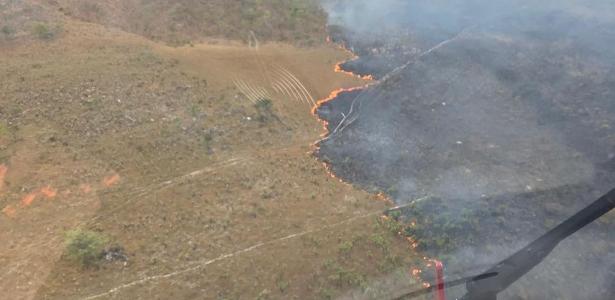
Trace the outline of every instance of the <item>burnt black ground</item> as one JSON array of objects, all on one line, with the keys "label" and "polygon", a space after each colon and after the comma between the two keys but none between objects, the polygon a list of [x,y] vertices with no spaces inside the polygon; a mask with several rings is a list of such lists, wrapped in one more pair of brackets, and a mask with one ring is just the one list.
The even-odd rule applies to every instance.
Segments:
[{"label": "burnt black ground", "polygon": [[[348,32],[336,26],[333,37],[355,51],[361,58],[343,66],[349,70],[382,78],[397,66],[410,61],[407,67],[364,91],[344,94],[320,108],[319,115],[329,121],[331,136],[320,144],[319,157],[330,164],[337,175],[371,190],[387,192],[401,205],[421,197],[427,198],[404,210],[401,220],[417,220],[418,227],[407,229],[409,235],[419,238],[420,249],[445,261],[448,275],[466,275],[503,259],[615,186],[613,159],[615,152],[615,45],[614,20],[582,15],[573,10],[555,9],[518,10],[508,13],[470,12],[453,5],[431,23],[427,18],[413,22],[423,8],[429,16],[432,6],[422,3],[397,27],[382,34],[366,32]],[[559,246],[544,262],[507,291],[503,299],[614,299],[615,239],[612,214],[587,227]],[[467,16],[452,23],[439,23],[447,13],[451,17]],[[424,55],[420,55],[440,42],[453,38],[450,42]],[[473,13],[481,17],[468,18]]]}]

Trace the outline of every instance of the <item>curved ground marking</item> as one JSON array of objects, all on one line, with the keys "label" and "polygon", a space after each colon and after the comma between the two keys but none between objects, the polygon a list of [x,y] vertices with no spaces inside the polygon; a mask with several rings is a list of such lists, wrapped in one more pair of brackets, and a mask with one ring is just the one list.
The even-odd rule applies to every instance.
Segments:
[{"label": "curved ground marking", "polygon": [[309,104],[309,100],[305,98],[300,89],[295,82],[291,81],[293,80],[286,76],[285,75],[285,74],[278,70],[278,75],[282,77],[291,87],[293,92],[296,93],[296,97],[302,102]]},{"label": "curved ground marking", "polygon": [[297,90],[295,86],[288,79],[283,76],[279,76],[277,81],[287,88],[290,92],[289,97],[290,97],[297,101],[304,102],[304,99],[300,96],[299,95]]},{"label": "curved ground marking", "polygon": [[297,91],[304,102],[310,103],[310,100],[308,94],[306,94],[302,88],[303,85],[297,80],[294,79],[294,77],[283,71],[283,68],[278,66],[275,71],[277,72],[278,76],[280,76],[284,78],[289,82],[292,84],[292,85]]},{"label": "curved ground marking", "polygon": [[263,99],[267,98],[265,94],[263,93],[262,89],[258,86],[253,85],[249,83],[246,83],[249,89],[250,88],[252,90],[255,95],[257,95],[258,99],[256,100],[259,101]]},{"label": "curved ground marking", "polygon": [[270,99],[272,98],[270,94],[269,93],[266,88],[259,86],[258,88],[262,94],[265,100],[266,99]]},{"label": "curved ground marking", "polygon": [[285,68],[281,68],[282,71],[287,73],[299,86],[304,93],[304,94],[310,102],[314,105],[316,104],[314,97],[313,97],[309,91],[305,86],[302,81],[298,79],[295,75],[286,69]]},{"label": "curved ground marking", "polygon": [[250,101],[254,103],[255,102],[254,97],[244,86],[242,81],[236,80],[238,81],[234,81],[234,83],[241,93]]},{"label": "curved ground marking", "polygon": [[257,102],[256,101],[254,95],[251,94],[245,86],[245,82],[244,84],[243,81],[239,80],[233,80],[233,82],[235,85],[246,98],[253,103]]},{"label": "curved ground marking", "polygon": [[243,84],[246,89],[246,91],[247,89],[254,98],[253,99],[256,103],[260,98],[260,96],[258,94],[251,86],[248,82],[242,81]]},{"label": "curved ground marking", "polygon": [[279,82],[286,86],[290,90],[292,94],[289,96],[292,98],[303,103],[305,100],[303,96],[301,94],[297,89],[294,83],[290,80],[282,73],[277,70],[274,70],[274,77],[275,75],[278,79],[278,83]]},{"label": "curved ground marking", "polygon": [[286,92],[286,93],[291,100],[301,101],[301,98],[298,97],[296,93],[292,88],[292,84],[291,84],[286,80],[285,79],[278,76],[276,76],[275,72],[273,75],[275,76],[275,82],[281,86],[282,87],[283,87]]},{"label": "curved ground marking", "polygon": [[252,98],[252,102],[256,103],[260,97],[250,87],[245,81],[241,81],[241,85],[242,83],[245,90],[246,89],[251,96]]},{"label": "curved ground marking", "polygon": [[82,298],[84,300],[91,300],[111,295],[125,289],[152,281],[170,278],[186,273],[201,269],[211,264],[243,254],[270,245],[303,236],[309,234],[316,233],[343,225],[348,224],[357,220],[375,216],[383,213],[381,210],[376,211],[353,217],[337,223],[320,227],[316,229],[308,230],[296,233],[279,238],[263,242],[258,243],[249,247],[230,253],[222,255],[212,259],[193,263],[188,267],[170,273],[148,276],[141,279],[120,285],[106,292]]},{"label": "curved ground marking", "polygon": [[280,76],[287,78],[288,81],[290,81],[300,94],[304,100],[307,104],[313,103],[315,106],[315,104],[311,95],[304,86],[299,79],[298,79],[291,73],[285,69],[279,66],[277,71]]},{"label": "curved ground marking", "polygon": [[292,94],[288,89],[286,85],[281,82],[281,81],[278,80],[274,82],[273,85],[277,85],[280,89],[281,90],[281,94],[288,97],[291,100],[295,100]]},{"label": "curved ground marking", "polygon": [[311,102],[313,106],[314,105],[316,104],[313,96],[309,92],[305,86],[296,76],[286,69],[280,66],[278,66],[279,70],[284,73],[288,75],[298,86],[308,101],[308,103]]},{"label": "curved ground marking", "polygon": [[274,82],[271,85],[273,90],[278,93],[283,95],[283,91],[281,87],[280,87],[278,83]]},{"label": "curved ground marking", "polygon": [[251,83],[240,80],[238,83],[249,93],[252,97],[253,102],[257,102],[266,99],[270,99],[271,97],[269,93],[265,88],[261,86],[255,85]]}]

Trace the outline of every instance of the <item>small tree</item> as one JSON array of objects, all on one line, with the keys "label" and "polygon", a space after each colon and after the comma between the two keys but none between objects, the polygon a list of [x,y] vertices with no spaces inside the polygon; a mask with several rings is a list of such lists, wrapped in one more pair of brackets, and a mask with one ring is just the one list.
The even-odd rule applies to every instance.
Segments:
[{"label": "small tree", "polygon": [[11,27],[7,25],[4,25],[0,30],[4,35],[8,37],[13,35],[15,32],[15,30]]},{"label": "small tree", "polygon": [[56,32],[50,28],[47,24],[40,23],[36,23],[38,24],[35,24],[32,30],[35,36],[36,35],[39,39],[44,40],[49,40],[55,37]]},{"label": "small tree", "polygon": [[108,241],[108,239],[102,234],[93,231],[78,229],[69,231],[66,235],[66,241],[65,239],[67,255],[70,259],[75,261],[84,267],[95,265],[100,258],[103,250]]},{"label": "small tree", "polygon": [[258,113],[258,121],[262,122],[266,122],[267,121],[274,116],[272,109],[273,107],[273,102],[269,99],[260,99],[255,105],[255,107]]}]

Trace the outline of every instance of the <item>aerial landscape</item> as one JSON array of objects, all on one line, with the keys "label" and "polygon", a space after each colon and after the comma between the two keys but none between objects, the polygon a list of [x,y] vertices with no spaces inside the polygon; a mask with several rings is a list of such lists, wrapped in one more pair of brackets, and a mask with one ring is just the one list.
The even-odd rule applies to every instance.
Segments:
[{"label": "aerial landscape", "polygon": [[615,5],[606,0],[525,1],[329,0],[153,0],[0,0],[0,211],[0,299],[435,299],[482,299],[469,292],[485,278],[500,279],[492,267],[552,230],[592,203],[606,203],[606,208],[547,249],[528,267],[515,278],[495,292],[498,299],[615,299],[615,217],[612,190],[615,184]]}]

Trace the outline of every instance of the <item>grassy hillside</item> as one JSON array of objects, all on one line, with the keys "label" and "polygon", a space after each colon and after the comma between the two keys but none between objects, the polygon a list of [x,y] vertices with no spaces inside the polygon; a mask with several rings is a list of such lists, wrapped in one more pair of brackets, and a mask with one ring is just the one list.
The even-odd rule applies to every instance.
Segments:
[{"label": "grassy hillside", "polygon": [[126,31],[171,44],[184,44],[201,41],[205,38],[226,38],[248,40],[252,31],[262,41],[282,41],[300,45],[310,45],[324,41],[326,16],[314,0],[210,0],[206,1],[194,0],[165,1],[161,0],[144,1],[140,0],[59,0],[54,2],[57,9],[66,15],[82,20],[121,28]]},{"label": "grassy hillside", "polygon": [[[326,45],[300,48],[280,43],[264,45],[257,51],[223,38],[244,39],[253,33],[261,41],[285,41],[303,45],[317,43],[324,34],[324,14],[304,1],[146,1],[82,1],[14,0],[0,3],[0,72],[0,194],[0,231],[6,243],[0,243],[0,289],[6,299],[77,299],[99,295],[99,299],[150,299],[152,294],[161,299],[329,299],[337,297],[382,298],[417,284],[407,269],[423,262],[397,234],[399,228],[379,217],[386,205],[370,194],[333,179],[311,153],[324,128],[311,113],[311,106],[275,89],[277,84],[301,83],[316,100],[326,97],[334,89],[365,84],[357,78],[333,71],[334,63],[348,58],[347,53]],[[270,96],[267,109],[251,101],[238,85],[237,80],[260,87],[259,91]],[[101,257],[101,248],[118,250],[120,259]],[[151,39],[177,44],[190,40],[195,47],[169,47]],[[221,38],[217,44],[196,44],[199,39]]]},{"label": "grassy hillside", "polygon": [[55,12],[52,8],[45,4],[34,1],[6,0],[8,1],[0,1],[0,45],[6,42],[31,37],[43,39],[51,39],[56,36],[63,30],[60,22],[61,15]]}]

